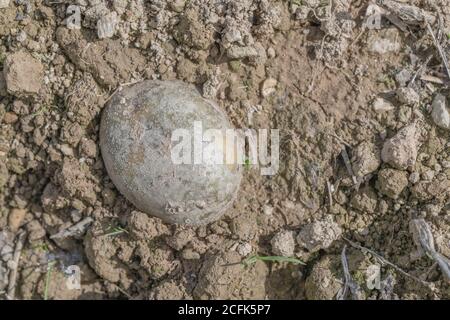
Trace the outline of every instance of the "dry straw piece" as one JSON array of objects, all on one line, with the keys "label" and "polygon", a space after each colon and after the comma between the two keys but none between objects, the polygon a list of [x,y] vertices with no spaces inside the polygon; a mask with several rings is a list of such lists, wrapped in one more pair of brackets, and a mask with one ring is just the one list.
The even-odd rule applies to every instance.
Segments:
[{"label": "dry straw piece", "polygon": [[419,249],[423,250],[427,256],[434,260],[439,266],[446,279],[450,282],[450,260],[436,251],[434,243],[434,238],[430,227],[427,222],[423,219],[413,219],[410,223],[410,227],[415,243],[418,245]]}]

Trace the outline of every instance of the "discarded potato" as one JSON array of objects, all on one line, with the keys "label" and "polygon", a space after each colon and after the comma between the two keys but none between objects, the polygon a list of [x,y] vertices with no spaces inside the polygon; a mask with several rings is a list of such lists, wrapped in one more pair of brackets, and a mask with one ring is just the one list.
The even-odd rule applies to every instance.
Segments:
[{"label": "discarded potato", "polygon": [[[201,163],[195,163],[194,123],[201,124],[203,130],[212,129],[224,130],[233,128],[224,113],[211,102],[201,97],[194,87],[179,81],[144,81],[122,89],[113,96],[103,111],[100,130],[100,145],[103,158],[108,174],[119,191],[140,210],[171,223],[194,225],[207,223],[218,219],[232,203],[238,190],[242,175],[242,168],[237,164],[221,164],[203,161],[209,156],[204,151]],[[182,163],[174,162],[172,157],[173,149],[181,140],[174,141],[173,132],[189,133],[194,141],[183,145],[187,148],[183,149],[185,159],[191,160]],[[207,143],[202,141],[203,150]],[[224,154],[226,150],[219,148]]]}]

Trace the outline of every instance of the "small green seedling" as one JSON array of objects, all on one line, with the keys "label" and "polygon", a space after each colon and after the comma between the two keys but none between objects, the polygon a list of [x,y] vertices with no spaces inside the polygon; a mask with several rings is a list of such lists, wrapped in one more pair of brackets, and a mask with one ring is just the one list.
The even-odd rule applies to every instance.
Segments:
[{"label": "small green seedling", "polygon": [[247,170],[250,169],[250,165],[251,165],[250,159],[246,158],[244,162],[244,166],[246,170],[247,168]]},{"label": "small green seedling", "polygon": [[44,105],[41,107],[36,111],[32,113],[31,114],[32,117],[34,117],[40,114],[42,114],[49,110],[50,108],[50,106],[48,105]]},{"label": "small green seedling", "polygon": [[50,250],[48,244],[44,242],[37,244],[36,246],[32,247],[33,250],[38,249],[36,250],[40,250],[44,252],[49,252]]},{"label": "small green seedling", "polygon": [[119,226],[114,227],[110,226],[112,227],[109,227],[107,233],[104,234],[104,236],[113,236],[118,235],[123,233],[127,233],[129,232],[125,229]]},{"label": "small green seedling", "polygon": [[290,263],[297,264],[305,265],[306,264],[302,261],[298,259],[293,257],[275,256],[267,256],[253,255],[240,262],[244,265],[247,266],[251,265],[255,263],[259,260],[261,261],[280,262],[286,262]]}]

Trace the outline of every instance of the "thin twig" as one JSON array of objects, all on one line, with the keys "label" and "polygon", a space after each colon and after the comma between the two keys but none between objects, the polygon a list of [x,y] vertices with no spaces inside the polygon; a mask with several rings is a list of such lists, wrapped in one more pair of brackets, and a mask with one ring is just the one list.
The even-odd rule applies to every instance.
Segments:
[{"label": "thin twig", "polygon": [[392,263],[377,253],[372,250],[362,246],[344,237],[342,238],[347,241],[350,245],[356,248],[369,253],[379,260],[380,262],[393,268],[397,271],[405,276],[414,280],[428,287],[430,287],[429,283],[418,278],[408,273],[396,265]]},{"label": "thin twig", "polygon": [[327,188],[329,200],[329,206],[332,207],[333,205],[332,188],[332,186],[328,179],[327,180]]},{"label": "thin twig", "polygon": [[422,81],[429,82],[441,85],[445,85],[446,83],[445,81],[438,77],[433,76],[429,75],[422,75],[420,78]]},{"label": "thin twig", "polygon": [[83,234],[86,228],[93,220],[91,217],[87,217],[74,225],[62,230],[55,234],[51,236],[50,235],[50,239],[63,239],[72,236],[76,234]]},{"label": "thin twig", "polygon": [[427,66],[432,57],[432,55],[428,56],[424,63],[420,66],[410,81],[408,85],[408,87],[412,87],[413,84],[418,76],[422,74]]},{"label": "thin twig", "polygon": [[21,231],[18,235],[13,257],[13,263],[9,278],[8,287],[7,299],[10,300],[14,300],[15,298],[15,293],[17,277],[20,259],[25,240],[26,235],[25,231]]},{"label": "thin twig", "polygon": [[352,178],[353,183],[356,184],[358,183],[356,176],[354,174],[353,170],[348,154],[346,150],[346,147],[343,147],[342,150],[341,155],[343,159],[345,166],[349,174]]},{"label": "thin twig", "polygon": [[124,87],[132,85],[141,81],[142,80],[135,80],[130,82],[119,84],[119,85],[107,99],[106,99],[104,103],[106,104],[118,91],[121,91]]},{"label": "thin twig", "polygon": [[427,21],[426,24],[428,30],[432,37],[434,43],[443,61],[447,75],[449,78],[450,80],[450,69],[448,61],[446,56],[433,31],[429,23]]},{"label": "thin twig", "polygon": [[118,285],[113,283],[114,286],[123,294],[130,300],[134,298],[133,297]]},{"label": "thin twig", "polygon": [[427,222],[423,219],[413,219],[410,223],[410,228],[413,234],[414,241],[418,247],[421,251],[426,253],[426,255],[435,261],[439,266],[445,278],[450,282],[450,260],[446,257],[439,253],[435,248],[434,239],[431,228]]},{"label": "thin twig", "polygon": [[341,261],[343,269],[344,275],[344,286],[338,294],[337,299],[340,300],[345,300],[345,299],[347,295],[349,289],[351,293],[354,300],[361,300],[362,296],[362,291],[360,287],[353,279],[349,271],[348,263],[346,255],[346,250],[347,246],[345,244],[341,253]]}]

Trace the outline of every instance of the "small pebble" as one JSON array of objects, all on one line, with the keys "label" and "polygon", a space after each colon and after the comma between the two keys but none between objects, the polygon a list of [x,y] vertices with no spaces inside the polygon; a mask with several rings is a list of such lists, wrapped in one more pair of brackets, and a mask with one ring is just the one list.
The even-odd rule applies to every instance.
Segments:
[{"label": "small pebble", "polygon": [[6,124],[12,124],[18,121],[18,117],[15,113],[11,112],[6,112],[3,118],[3,122]]},{"label": "small pebble", "polygon": [[273,211],[273,207],[268,205],[264,205],[263,209],[263,213],[266,215],[272,215]]},{"label": "small pebble", "polygon": [[435,172],[432,170],[428,170],[422,174],[422,179],[426,181],[429,181],[433,180],[434,176],[435,176]]},{"label": "small pebble", "polygon": [[445,96],[441,95],[442,94],[437,94],[434,99],[432,105],[432,111],[431,115],[433,120],[436,125],[444,129],[450,129],[450,114],[447,105]]},{"label": "small pebble", "polygon": [[239,244],[236,250],[240,255],[244,257],[249,255],[252,251],[252,247],[250,243],[244,242],[246,243]]},{"label": "small pebble", "polygon": [[413,123],[399,130],[395,136],[385,142],[381,153],[381,157],[383,161],[389,164],[393,167],[399,169],[405,169],[410,166],[414,165],[416,161],[419,145],[417,134],[416,124]]},{"label": "small pebble", "polygon": [[10,229],[12,232],[16,232],[18,230],[22,223],[24,219],[27,212],[25,209],[18,209],[16,208],[11,210],[8,217],[8,225]]},{"label": "small pebble", "polygon": [[413,89],[408,87],[403,87],[398,89],[397,88],[396,94],[397,98],[400,102],[409,106],[413,106],[418,104],[420,101],[420,97],[417,92]]},{"label": "small pebble", "polygon": [[446,169],[450,168],[450,161],[445,161],[447,160],[443,161],[442,162],[442,167]]},{"label": "small pebble", "polygon": [[411,72],[409,70],[405,69],[404,69],[395,75],[395,79],[399,86],[403,87],[411,80],[412,76]]},{"label": "small pebble", "polygon": [[276,79],[272,78],[267,78],[263,83],[261,89],[261,93],[263,97],[267,97],[271,95],[276,92],[276,87],[277,83],[278,83]]},{"label": "small pebble", "polygon": [[335,222],[333,220],[332,216],[328,215],[325,219],[316,221],[305,226],[299,233],[296,239],[298,244],[304,248],[311,252],[315,252],[321,249],[325,249],[331,246],[331,244],[341,236],[342,230],[340,226]]},{"label": "small pebble", "polygon": [[415,184],[420,181],[420,174],[418,172],[414,172],[410,174],[409,178],[409,182],[413,184]]},{"label": "small pebble", "polygon": [[394,109],[394,107],[391,103],[386,100],[382,98],[379,97],[375,99],[372,106],[374,111],[377,113],[380,113],[390,111]]},{"label": "small pebble", "polygon": [[20,31],[16,37],[16,40],[21,43],[25,41],[27,39],[27,35],[23,30],[21,31]]},{"label": "small pebble", "polygon": [[293,256],[295,248],[295,242],[294,235],[292,231],[283,230],[279,232],[271,239],[272,252],[276,255],[288,257]]},{"label": "small pebble", "polygon": [[269,47],[267,50],[267,57],[270,58],[274,58],[276,55],[275,49],[273,47]]}]

